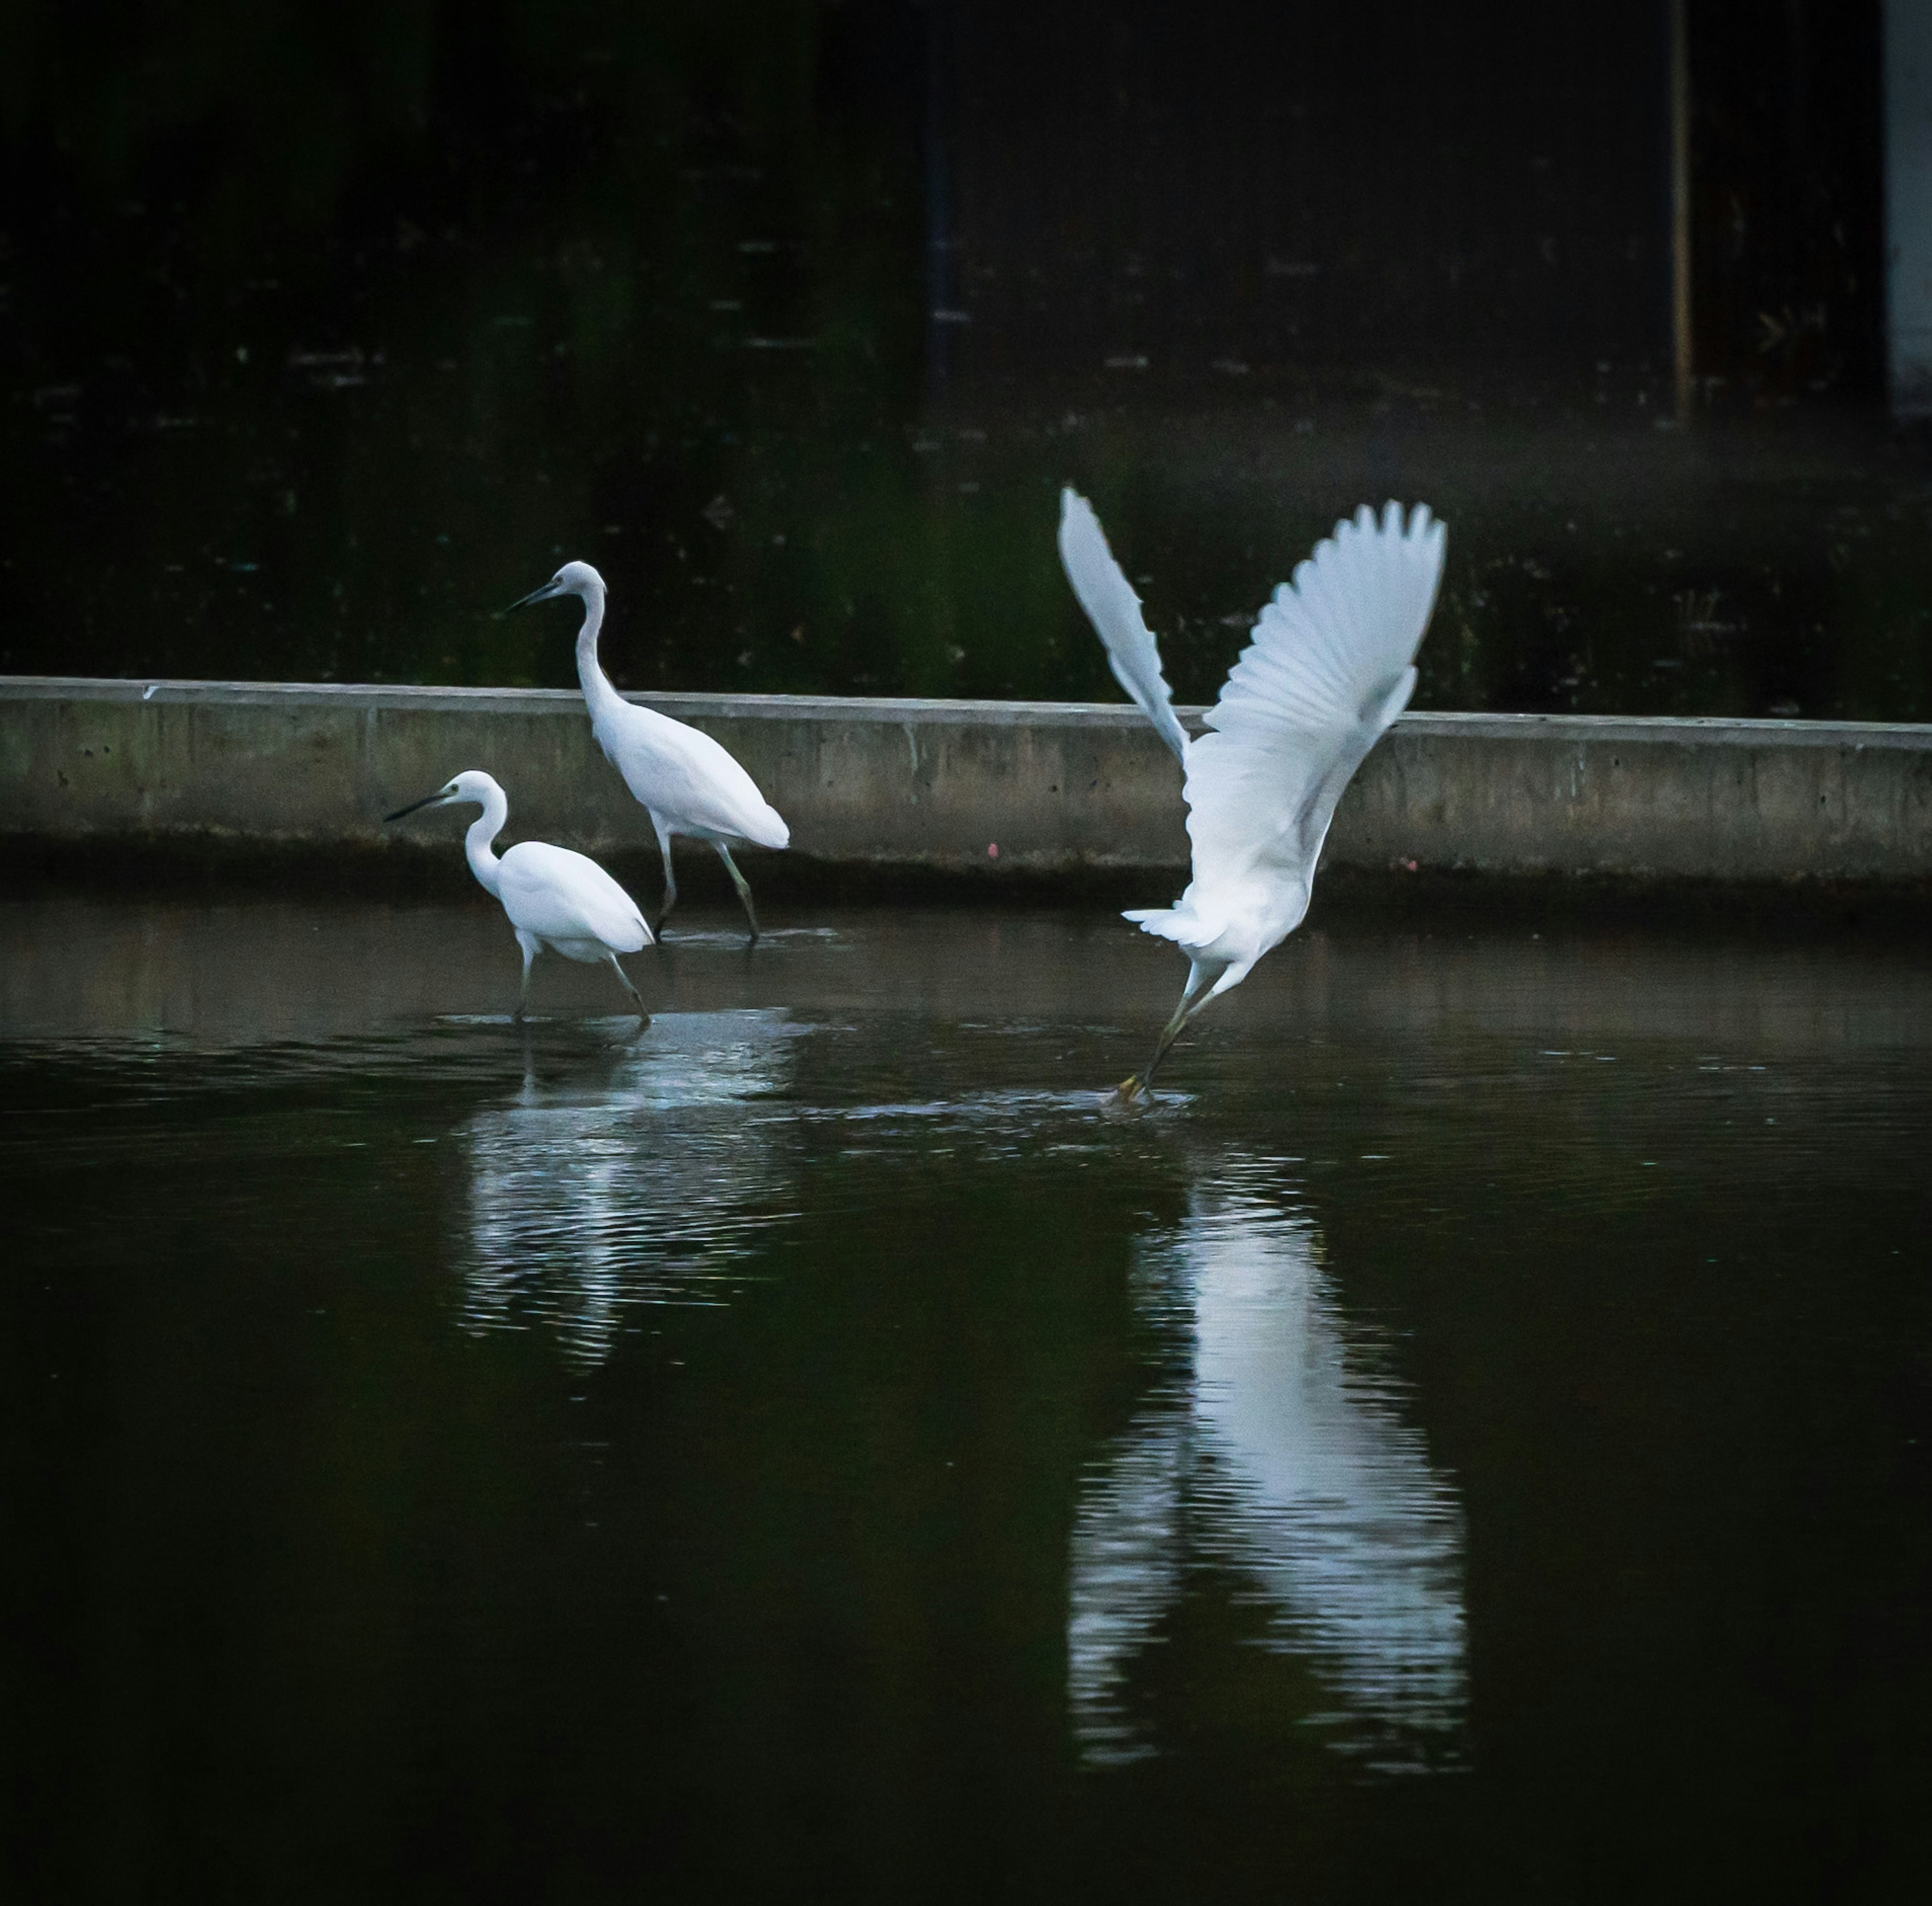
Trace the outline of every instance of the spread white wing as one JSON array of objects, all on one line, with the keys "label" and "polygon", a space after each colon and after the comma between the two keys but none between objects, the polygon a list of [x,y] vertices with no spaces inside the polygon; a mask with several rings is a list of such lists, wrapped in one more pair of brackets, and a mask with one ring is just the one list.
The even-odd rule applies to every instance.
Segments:
[{"label": "spread white wing", "polygon": [[1058,546],[1069,582],[1104,644],[1112,673],[1185,767],[1189,743],[1174,713],[1156,643],[1142,617],[1141,602],[1114,558],[1091,505],[1069,488],[1063,490]]},{"label": "spread white wing", "polygon": [[1444,559],[1444,530],[1419,505],[1405,522],[1400,506],[1390,502],[1378,521],[1366,505],[1318,546],[1263,610],[1217,703],[1205,717],[1210,731],[1187,749],[1186,791],[1196,882],[1209,887],[1264,866],[1310,878],[1342,791],[1377,740],[1407,704],[1417,680],[1413,660],[1434,605]]}]

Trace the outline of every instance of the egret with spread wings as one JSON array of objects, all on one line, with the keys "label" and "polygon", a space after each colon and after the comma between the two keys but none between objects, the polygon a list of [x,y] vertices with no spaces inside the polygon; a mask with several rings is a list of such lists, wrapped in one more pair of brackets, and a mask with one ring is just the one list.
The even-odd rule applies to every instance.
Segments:
[{"label": "egret with spread wings", "polygon": [[1155,641],[1090,505],[1070,488],[1064,491],[1058,547],[1070,584],[1105,645],[1112,671],[1181,762],[1192,849],[1192,881],[1174,907],[1127,912],[1144,932],[1174,941],[1190,961],[1187,985],[1145,1068],[1118,1088],[1126,1103],[1144,1100],[1157,1065],[1188,1022],[1210,1001],[1238,984],[1306,916],[1320,851],[1341,794],[1370,749],[1408,703],[1418,679],[1413,662],[1435,602],[1444,560],[1444,528],[1420,505],[1408,514],[1390,502],[1378,520],[1366,506],[1340,524],[1262,611],[1246,648],[1205,721],[1208,732],[1190,741],[1175,716]]}]

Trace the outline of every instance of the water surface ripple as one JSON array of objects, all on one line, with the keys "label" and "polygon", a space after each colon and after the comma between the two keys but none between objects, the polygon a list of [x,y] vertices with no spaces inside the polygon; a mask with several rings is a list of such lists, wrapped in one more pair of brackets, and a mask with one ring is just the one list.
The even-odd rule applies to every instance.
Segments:
[{"label": "water surface ripple", "polygon": [[829,909],[747,956],[722,912],[634,968],[652,1023],[611,1014],[608,977],[553,965],[529,1025],[508,1021],[518,956],[490,910],[46,896],[0,902],[0,1154],[10,1241],[0,1268],[5,1877],[18,1898],[1077,1899],[1325,1899],[1907,1897],[1918,1865],[1932,1686],[1932,1328],[1921,1157],[1932,1113],[1932,965],[1916,945],[1843,938],[1405,926],[1320,913],[1183,1043],[1147,1116],[1113,1116],[1106,1089],[1142,1055],[1179,981],[1167,953],[1104,914]]}]

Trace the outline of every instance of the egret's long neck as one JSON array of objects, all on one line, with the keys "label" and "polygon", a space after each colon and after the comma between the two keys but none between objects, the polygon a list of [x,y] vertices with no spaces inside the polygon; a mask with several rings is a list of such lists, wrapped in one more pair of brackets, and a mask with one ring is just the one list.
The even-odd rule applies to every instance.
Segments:
[{"label": "egret's long neck", "polygon": [[576,644],[578,668],[583,693],[593,719],[603,707],[622,699],[601,667],[598,656],[598,641],[605,608],[604,593],[601,585],[589,587],[584,593],[585,614]]},{"label": "egret's long neck", "polygon": [[466,854],[470,867],[481,884],[494,896],[499,894],[500,861],[491,845],[507,819],[508,800],[500,787],[492,787],[485,798],[482,814],[470,827],[465,837]]}]

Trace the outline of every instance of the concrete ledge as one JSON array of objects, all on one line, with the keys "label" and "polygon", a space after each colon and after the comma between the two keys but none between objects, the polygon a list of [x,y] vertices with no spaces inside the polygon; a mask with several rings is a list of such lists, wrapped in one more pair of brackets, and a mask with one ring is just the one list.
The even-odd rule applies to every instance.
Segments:
[{"label": "concrete ledge", "polygon": [[[447,816],[384,828],[380,816],[469,767],[495,773],[512,797],[511,831],[624,859],[653,848],[647,820],[596,747],[574,692],[0,677],[0,843],[46,849],[204,845],[302,854],[394,854],[401,841],[454,841]],[[1431,714],[1406,716],[1370,757],[1342,803],[1324,860],[1330,866],[1706,881],[1921,883],[1932,877],[1932,726]],[[795,854],[830,866],[992,877],[1185,868],[1187,854],[1178,768],[1136,711],[1127,706],[763,696],[650,695],[632,698],[706,729],[735,753],[792,825]]]}]

